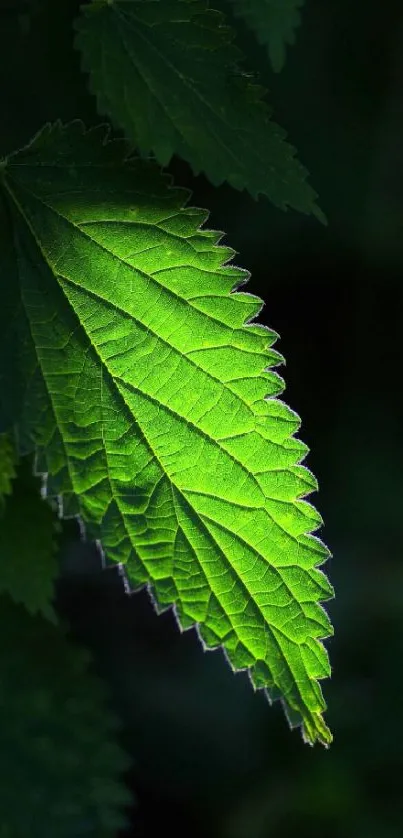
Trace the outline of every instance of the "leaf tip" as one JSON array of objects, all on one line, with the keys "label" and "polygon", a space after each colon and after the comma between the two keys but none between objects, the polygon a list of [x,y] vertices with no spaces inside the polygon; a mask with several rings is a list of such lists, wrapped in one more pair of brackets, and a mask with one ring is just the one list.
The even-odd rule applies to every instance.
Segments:
[{"label": "leaf tip", "polygon": [[302,723],[302,737],[304,742],[312,747],[317,743],[323,745],[327,750],[333,741],[333,736],[330,730],[324,721],[321,713],[314,713],[310,719],[304,719]]},{"label": "leaf tip", "polygon": [[314,216],[323,226],[328,227],[328,221],[327,217],[323,212],[319,206],[315,204],[312,209],[312,213]]}]

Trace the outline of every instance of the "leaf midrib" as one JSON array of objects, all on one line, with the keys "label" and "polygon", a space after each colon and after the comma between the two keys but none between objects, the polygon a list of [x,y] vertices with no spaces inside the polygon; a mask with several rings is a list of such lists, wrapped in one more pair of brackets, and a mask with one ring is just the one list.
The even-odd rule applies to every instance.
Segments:
[{"label": "leaf midrib", "polygon": [[[79,235],[83,235],[96,247],[102,250],[114,259],[121,263],[125,264],[130,270],[137,270],[149,280],[151,279],[159,288],[164,290],[176,300],[188,304],[188,301],[172,290],[155,280],[153,276],[133,267],[129,262],[115,254],[102,244],[93,239],[86,231],[82,230],[81,225],[67,218],[51,205],[46,202],[42,197],[37,195],[26,187],[21,187],[26,189],[28,193],[51,213],[53,213],[64,224],[71,225]],[[263,491],[253,471],[252,472],[229,451],[216,439],[210,436],[201,428],[179,414],[167,405],[153,399],[151,395],[138,388],[144,397],[158,402],[163,408],[172,413],[181,421],[191,425],[198,434],[202,435],[214,444],[236,463],[247,476],[252,479],[259,493],[265,498],[267,497]],[[101,367],[105,368],[112,381],[121,377],[113,375],[110,370],[106,361],[104,361],[98,348],[85,330],[72,305],[68,299],[60,284],[59,277],[63,279],[66,283],[74,286],[80,292],[101,300],[101,302],[107,306],[112,307],[112,303],[108,300],[95,292],[88,289],[84,289],[71,278],[64,276],[58,272],[57,275],[58,283],[69,306],[74,313],[76,319],[80,327],[84,332],[89,342],[100,361]],[[152,332],[154,336],[181,357],[186,357],[189,363],[195,366],[195,368],[227,390],[246,407],[253,419],[257,419],[250,405],[244,401],[228,384],[215,377],[211,372],[205,370],[196,364],[186,353],[182,353],[166,340],[156,333]],[[11,191],[12,196],[31,231],[37,245],[41,251],[45,262],[49,265],[49,268],[55,277],[55,273],[46,256],[37,238],[29,220],[26,216],[19,204],[18,200]],[[118,311],[125,318],[131,318],[138,324],[140,328],[145,329],[149,332],[152,330],[140,321],[136,319],[134,315],[130,314],[114,303],[113,308]],[[166,474],[165,469],[142,430],[141,432],[145,441],[155,457],[160,466],[162,472]],[[237,331],[228,326],[215,318],[207,316],[212,320],[219,323],[220,326],[233,332]],[[130,384],[122,379],[120,379],[123,385],[131,389],[136,390],[135,386]],[[133,420],[133,415],[123,396],[122,397],[127,409]],[[287,535],[291,535],[276,521],[275,522]],[[251,351],[250,354],[258,355],[261,353]],[[282,448],[281,444],[271,441],[280,448]],[[258,427],[254,431],[260,435]],[[265,510],[269,517],[271,518],[269,511]],[[135,227],[135,222],[128,222],[128,224],[132,223]],[[172,479],[172,483],[176,486],[175,482]],[[194,509],[195,515],[199,514]],[[177,237],[173,237],[176,242]],[[263,506],[258,508],[265,508],[263,503]],[[191,264],[187,267],[192,268]],[[176,488],[180,491],[179,487]]]}]

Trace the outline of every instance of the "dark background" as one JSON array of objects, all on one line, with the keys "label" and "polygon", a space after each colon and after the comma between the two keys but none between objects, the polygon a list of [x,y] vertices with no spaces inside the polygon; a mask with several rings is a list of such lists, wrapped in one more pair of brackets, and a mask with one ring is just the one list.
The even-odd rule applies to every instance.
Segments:
[{"label": "dark background", "polygon": [[[192,204],[212,210],[207,226],[225,231],[224,242],[237,250],[236,263],[252,272],[248,290],[267,301],[259,320],[281,333],[277,347],[287,360],[285,401],[302,417],[301,437],[312,449],[306,462],[318,478],[321,491],[313,498],[326,523],[321,535],[334,553],[326,568],[338,596],[328,605],[336,635],[328,644],[334,677],[323,684],[334,741],[329,751],[304,745],[298,731],[290,732],[280,706],[269,707],[261,694],[254,694],[244,673],[233,675],[220,652],[204,654],[193,630],[180,635],[171,611],[157,617],[146,591],[127,596],[116,568],[103,570],[95,548],[81,543],[75,522],[64,524],[56,604],[59,615],[69,621],[74,636],[94,652],[96,670],[109,682],[113,706],[125,724],[120,740],[136,761],[126,781],[137,797],[130,829],[120,835],[147,838],[170,832],[178,838],[283,838],[297,834],[302,838],[399,838],[403,835],[403,657],[403,485],[402,335],[403,331],[403,10],[401,2],[370,0],[306,0],[296,45],[288,50],[286,67],[279,76],[272,73],[265,51],[238,19],[232,20],[246,58],[245,69],[259,70],[275,119],[286,131],[307,169],[329,223],[327,229],[312,218],[280,210],[225,186],[213,188],[203,176],[193,178],[188,165],[175,158],[168,167],[178,184],[193,188]],[[1,49],[0,76],[0,156],[26,143],[46,120],[83,118],[87,125],[101,123],[79,70],[79,56],[73,52],[71,23],[80,5],[76,0],[35,0],[11,3],[0,0]],[[231,10],[230,0],[220,0],[212,7]]]}]

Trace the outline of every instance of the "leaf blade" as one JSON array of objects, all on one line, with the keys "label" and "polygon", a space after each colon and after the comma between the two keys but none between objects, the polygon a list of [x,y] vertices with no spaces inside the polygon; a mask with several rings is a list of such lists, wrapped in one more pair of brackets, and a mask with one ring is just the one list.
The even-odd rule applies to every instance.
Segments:
[{"label": "leaf blade", "polygon": [[260,311],[261,300],[233,290],[246,281],[248,272],[227,263],[234,251],[217,244],[222,234],[201,228],[207,213],[184,205],[188,193],[171,187],[152,162],[136,158],[122,163],[121,143],[100,144],[100,131],[83,132],[81,124],[47,126],[29,147],[9,160],[5,182],[13,205],[20,250],[21,295],[49,404],[47,424],[34,438],[48,467],[63,475],[60,491],[73,495],[91,536],[100,540],[109,558],[124,565],[133,588],[150,582],[159,608],[174,604],[183,628],[196,623],[206,646],[222,645],[235,668],[248,668],[255,687],[265,687],[272,698],[282,695],[290,718],[299,719],[308,740],[331,741],[321,715],[325,706],[317,679],[329,675],[328,657],[320,640],[332,633],[329,621],[320,603],[333,593],[320,567],[329,551],[314,534],[322,518],[303,498],[317,487],[315,479],[301,463],[308,449],[294,435],[301,421],[278,397],[284,384],[274,369],[282,358],[271,346],[278,335],[260,324],[243,322]]},{"label": "leaf blade", "polygon": [[162,165],[167,165],[175,152],[189,163],[197,176],[203,170],[215,187],[225,180],[235,189],[247,189],[256,200],[263,193],[277,206],[285,211],[288,206],[306,214],[313,214],[326,225],[326,219],[316,203],[316,194],[306,181],[308,171],[296,160],[294,147],[285,141],[286,132],[271,120],[271,111],[262,99],[264,88],[257,84],[238,66],[242,53],[231,43],[235,33],[225,24],[223,14],[207,7],[205,0],[170,0],[148,3],[137,0],[114,0],[113,3],[98,2],[83,6],[76,22],[76,46],[82,54],[83,69],[89,73],[91,91],[96,95],[100,112],[108,114],[118,127],[122,127],[132,144],[146,157],[152,152]]},{"label": "leaf blade", "polygon": [[267,49],[274,72],[279,73],[284,67],[286,56],[286,45],[294,45],[296,40],[295,31],[301,24],[300,8],[304,5],[304,0],[230,0],[235,15],[245,19],[246,23],[254,33],[259,43],[263,44]]},{"label": "leaf blade", "polygon": [[[56,537],[60,529],[60,525],[55,514],[41,496],[40,487],[41,481],[33,475],[29,464],[21,462],[17,472],[12,471],[13,486],[8,486],[6,496],[1,498],[0,515],[0,594],[6,593],[17,603],[22,603],[29,613],[33,615],[40,613],[51,622],[57,624],[57,619],[52,603],[54,596],[54,583],[58,573],[58,565],[56,553],[57,542]],[[4,440],[0,437],[2,442],[1,463],[3,477],[9,452],[5,452]]]}]

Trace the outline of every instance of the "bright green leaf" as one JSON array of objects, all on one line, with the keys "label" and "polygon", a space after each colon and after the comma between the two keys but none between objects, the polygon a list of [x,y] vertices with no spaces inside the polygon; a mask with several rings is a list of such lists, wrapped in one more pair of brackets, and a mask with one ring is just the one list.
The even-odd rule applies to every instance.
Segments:
[{"label": "bright green leaf", "polygon": [[254,686],[266,688],[269,698],[281,697],[291,722],[302,724],[306,740],[330,742],[330,734],[321,716],[325,706],[318,680],[330,674],[327,655],[320,641],[333,630],[319,602],[332,596],[332,588],[319,568],[329,551],[312,533],[321,525],[321,517],[303,498],[317,487],[314,476],[300,464],[308,449],[294,434],[301,424],[297,416],[277,397],[284,383],[272,369],[283,359],[272,347],[278,335],[253,321],[263,305],[257,297],[233,290],[248,279],[248,272],[228,263],[235,251],[218,245],[223,233],[201,228],[209,212],[185,205],[189,191],[170,187],[171,179],[161,173],[154,162],[135,158],[124,162],[121,142],[105,143],[103,127],[84,133],[80,122],[65,126],[46,126],[28,147],[10,157],[3,182],[13,220],[22,309],[29,327],[38,364],[29,384],[29,398],[18,427],[26,449],[34,436],[39,452],[38,468],[48,473],[48,494],[60,492],[70,512],[74,498],[90,536],[99,539],[109,558],[124,565],[133,588],[149,582],[160,610],[174,603],[181,627],[196,625],[206,647],[222,646],[234,669],[247,668]]},{"label": "bright green leaf", "polygon": [[293,45],[295,41],[295,31],[302,21],[299,9],[303,6],[305,0],[230,0],[235,15],[242,17],[253,31],[259,43],[267,47],[272,67],[275,72],[280,72],[284,67],[286,55],[286,45]]},{"label": "bright green leaf", "polygon": [[295,149],[285,141],[286,132],[271,120],[271,111],[262,99],[264,88],[250,80],[250,75],[240,69],[241,51],[231,43],[235,33],[225,24],[223,13],[207,8],[206,0],[112,0],[97,0],[83,6],[76,24],[76,44],[83,56],[83,66],[90,76],[91,91],[96,95],[100,112],[108,114],[118,127],[122,127],[131,143],[146,157],[153,153],[162,165],[167,165],[174,153],[189,162],[195,174],[203,171],[215,186],[226,180],[236,189],[247,189],[256,198],[262,193],[284,211],[288,206],[307,214],[312,213],[325,224],[327,220],[315,202],[317,194],[306,182],[307,171],[295,157]]}]

